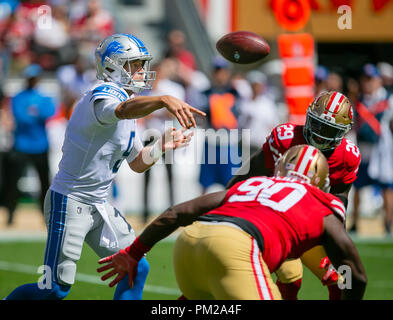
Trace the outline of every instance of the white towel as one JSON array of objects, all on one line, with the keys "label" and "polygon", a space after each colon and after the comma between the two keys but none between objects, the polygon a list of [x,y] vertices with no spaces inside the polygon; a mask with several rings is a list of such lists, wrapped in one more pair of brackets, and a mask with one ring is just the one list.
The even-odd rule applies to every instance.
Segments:
[{"label": "white towel", "polygon": [[115,231],[114,231],[110,222],[108,214],[106,210],[105,205],[96,205],[96,209],[100,214],[105,222],[103,227],[102,230],[100,238],[100,245],[101,247],[112,248],[116,248],[119,246],[117,237]]}]

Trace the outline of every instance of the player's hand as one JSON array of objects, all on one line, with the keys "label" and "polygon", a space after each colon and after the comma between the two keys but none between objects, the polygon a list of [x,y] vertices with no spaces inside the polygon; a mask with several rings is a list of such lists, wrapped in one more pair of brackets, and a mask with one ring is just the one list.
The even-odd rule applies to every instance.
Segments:
[{"label": "player's hand", "polygon": [[320,263],[320,268],[326,270],[326,272],[322,279],[323,286],[324,285],[329,285],[337,282],[338,280],[338,274],[334,267],[331,263],[328,257],[327,256],[323,258]]},{"label": "player's hand", "polygon": [[179,129],[181,130],[177,130],[174,128],[170,128],[165,131],[165,132],[162,137],[161,143],[162,147],[162,152],[165,152],[169,150],[173,150],[188,146],[194,133],[190,132],[186,134],[184,134],[187,129],[185,128]]},{"label": "player's hand", "polygon": [[203,112],[180,100],[172,96],[166,95],[161,97],[164,105],[167,110],[176,117],[179,122],[181,126],[188,129],[192,127],[196,128],[196,123],[193,114],[194,113],[204,117],[207,114]]},{"label": "player's hand", "polygon": [[117,275],[113,281],[109,283],[109,287],[113,287],[120,281],[128,274],[129,278],[129,285],[131,289],[133,286],[133,281],[136,275],[137,271],[138,261],[129,255],[124,249],[120,250],[120,251],[113,255],[101,259],[97,262],[100,264],[108,263],[107,264],[97,269],[97,272],[103,272],[109,270],[111,270],[102,276],[100,280],[104,281],[113,276]]}]

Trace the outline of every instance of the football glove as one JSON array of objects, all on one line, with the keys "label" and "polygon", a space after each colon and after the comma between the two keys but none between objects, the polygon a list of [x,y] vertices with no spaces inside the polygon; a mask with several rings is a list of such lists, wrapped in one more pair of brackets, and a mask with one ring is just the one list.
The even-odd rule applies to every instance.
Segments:
[{"label": "football glove", "polygon": [[324,286],[326,285],[330,285],[336,283],[338,280],[338,274],[334,267],[331,263],[328,257],[327,256],[323,258],[320,263],[320,268],[326,270],[326,272],[321,281]]},{"label": "football glove", "polygon": [[103,272],[109,270],[111,270],[105,274],[100,279],[104,281],[115,275],[117,275],[113,281],[109,283],[109,287],[113,287],[119,282],[128,274],[129,278],[129,285],[131,289],[133,286],[133,282],[135,278],[137,272],[138,260],[135,259],[124,250],[123,249],[118,252],[110,256],[103,258],[99,260],[99,264],[107,263],[107,264],[97,269],[97,272]]}]

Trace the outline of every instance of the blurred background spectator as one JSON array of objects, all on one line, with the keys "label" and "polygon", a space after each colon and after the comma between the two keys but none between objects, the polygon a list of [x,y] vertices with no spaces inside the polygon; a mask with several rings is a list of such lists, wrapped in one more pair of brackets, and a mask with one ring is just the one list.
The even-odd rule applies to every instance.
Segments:
[{"label": "blurred background spectator", "polygon": [[80,52],[83,56],[92,58],[96,47],[99,41],[115,32],[115,28],[114,19],[110,13],[102,7],[102,2],[99,0],[89,0],[87,3],[87,10],[83,16],[73,21],[71,32],[74,40],[78,41],[78,45]]},{"label": "blurred background spectator", "polygon": [[387,91],[391,94],[393,93],[393,66],[390,64],[386,62],[381,62],[376,65],[381,76],[383,85]]},{"label": "blurred background spectator", "polygon": [[343,82],[341,77],[338,73],[332,72],[330,72],[326,80],[326,87],[327,91],[334,91],[343,92]]},{"label": "blurred background spectator", "polygon": [[316,67],[315,76],[315,94],[316,96],[325,91],[327,91],[327,79],[329,75],[329,71],[328,70],[325,66],[320,65]]},{"label": "blurred background spectator", "polygon": [[189,51],[186,47],[186,38],[184,32],[176,29],[169,32],[168,37],[168,47],[164,55],[167,58],[174,58],[178,59],[182,66],[189,69],[194,70],[196,69],[196,63],[195,58],[193,53]]},{"label": "blurred background spectator", "polygon": [[368,64],[363,67],[363,71],[360,82],[361,84],[361,95],[355,107],[356,111],[356,118],[355,127],[358,145],[362,158],[358,173],[358,177],[354,184],[355,189],[354,198],[353,224],[349,231],[356,232],[359,213],[359,209],[361,200],[360,193],[365,186],[371,185],[382,192],[385,226],[385,232],[390,235],[391,222],[391,218],[393,207],[393,143],[390,129],[387,123],[386,116],[391,108],[389,100],[389,94],[383,86],[382,79],[375,65]]},{"label": "blurred background spectator", "polygon": [[5,191],[7,187],[8,162],[8,158],[9,152],[12,147],[12,138],[13,120],[10,109],[10,103],[9,98],[5,96],[3,91],[0,89],[0,206],[4,206],[5,198]]},{"label": "blurred background spectator", "polygon": [[18,186],[18,182],[24,171],[27,165],[32,165],[37,172],[40,182],[40,197],[39,201],[42,209],[43,207],[45,194],[49,187],[49,179],[50,175],[48,155],[49,144],[45,125],[48,118],[54,115],[55,111],[55,107],[50,98],[41,94],[36,88],[40,76],[43,68],[33,63],[24,70],[23,75],[26,81],[24,89],[12,98],[12,112],[14,120],[14,140],[13,147],[7,158],[7,187],[4,191],[4,202],[9,214],[8,225],[12,225],[14,213],[17,206],[20,195]]},{"label": "blurred background spectator", "polygon": [[61,5],[57,6],[53,6],[51,10],[49,6],[44,10],[49,11],[42,14],[48,14],[48,18],[44,19],[41,18],[42,22],[37,21],[31,43],[31,49],[33,53],[31,60],[41,65],[45,70],[54,70],[59,66],[71,62],[75,55],[75,45],[72,41],[70,32],[71,28],[67,14],[66,8]]},{"label": "blurred background spectator", "polygon": [[239,128],[244,129],[250,129],[250,141],[242,141],[242,143],[246,143],[250,145],[250,154],[252,154],[261,148],[264,143],[266,138],[274,127],[280,123],[280,121],[277,110],[277,107],[272,99],[267,94],[267,77],[262,72],[254,70],[248,73],[246,78],[249,82],[251,87],[251,97],[242,99],[240,106]]},{"label": "blurred background spectator", "polygon": [[56,74],[58,82],[62,89],[61,94],[62,107],[64,108],[64,115],[68,120],[70,116],[74,105],[81,96],[97,82],[95,70],[88,59],[81,55],[77,55],[73,63],[62,66],[58,68]]},{"label": "blurred background spectator", "polygon": [[236,136],[236,141],[230,141],[229,130],[238,128],[238,119],[240,115],[240,98],[238,93],[231,83],[231,77],[232,75],[229,62],[217,55],[212,64],[212,81],[211,88],[203,92],[204,98],[204,102],[199,108],[206,112],[206,126],[207,130],[204,145],[199,181],[205,194],[209,187],[215,184],[219,184],[225,186],[235,172],[235,167],[240,167],[241,163],[234,163],[241,155],[238,150],[239,136]]}]

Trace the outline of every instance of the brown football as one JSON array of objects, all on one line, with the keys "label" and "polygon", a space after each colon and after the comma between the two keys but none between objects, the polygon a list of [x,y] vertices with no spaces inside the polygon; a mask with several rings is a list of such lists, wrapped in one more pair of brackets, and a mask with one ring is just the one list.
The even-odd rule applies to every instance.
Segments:
[{"label": "brown football", "polygon": [[216,44],[216,48],[221,55],[228,60],[234,63],[243,64],[247,64],[256,62],[266,57],[270,52],[270,47],[268,43],[261,37],[253,32],[245,31],[236,31],[225,35],[218,40]]}]

